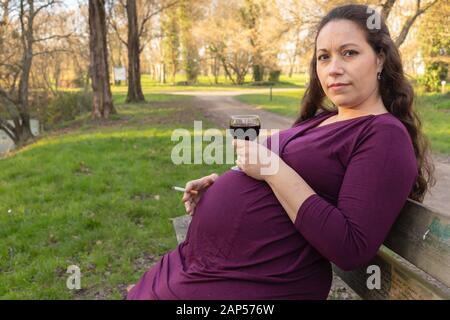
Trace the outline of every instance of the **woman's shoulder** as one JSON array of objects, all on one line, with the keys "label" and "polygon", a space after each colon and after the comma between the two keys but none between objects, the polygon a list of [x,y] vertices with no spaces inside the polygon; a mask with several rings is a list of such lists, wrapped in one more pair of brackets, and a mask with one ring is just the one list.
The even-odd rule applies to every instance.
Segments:
[{"label": "woman's shoulder", "polygon": [[401,131],[406,134],[409,135],[407,128],[405,126],[401,120],[391,113],[387,112],[382,114],[376,115],[370,125],[371,128],[376,131],[383,130],[397,131]]},{"label": "woman's shoulder", "polygon": [[409,170],[411,176],[417,175],[418,170],[416,157],[413,143],[409,133],[403,122],[394,115],[386,113],[372,118],[372,119],[359,136],[352,152],[352,156],[360,156],[372,159],[378,159],[380,165],[384,166],[388,163],[400,165],[404,171]]},{"label": "woman's shoulder", "polygon": [[413,144],[409,133],[406,127],[401,120],[391,113],[388,112],[383,114],[375,115],[367,124],[364,129],[361,133],[359,137],[360,142],[367,140],[380,140],[381,143],[391,143],[395,141],[402,143],[406,143]]}]

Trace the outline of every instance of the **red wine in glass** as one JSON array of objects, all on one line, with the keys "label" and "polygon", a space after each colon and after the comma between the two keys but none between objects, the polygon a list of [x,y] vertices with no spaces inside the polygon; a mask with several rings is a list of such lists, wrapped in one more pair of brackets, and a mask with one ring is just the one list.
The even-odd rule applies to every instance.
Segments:
[{"label": "red wine in glass", "polygon": [[231,126],[230,124],[230,128],[234,139],[253,140],[255,140],[259,133],[261,127],[260,125],[250,126]]},{"label": "red wine in glass", "polygon": [[[254,140],[258,137],[261,127],[261,123],[260,119],[258,115],[234,115],[230,117],[230,122],[229,127],[232,135],[234,139],[250,140]],[[240,170],[238,166],[234,166],[230,169],[238,171]]]}]

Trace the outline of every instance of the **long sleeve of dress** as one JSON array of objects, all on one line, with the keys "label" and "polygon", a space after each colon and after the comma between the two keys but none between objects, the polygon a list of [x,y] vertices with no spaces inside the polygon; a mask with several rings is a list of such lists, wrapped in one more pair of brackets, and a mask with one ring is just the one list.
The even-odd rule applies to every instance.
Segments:
[{"label": "long sleeve of dress", "polygon": [[312,195],[305,200],[299,209],[295,222],[295,227],[314,248],[323,256],[344,270],[351,270],[366,265],[376,254],[405,203],[412,189],[418,174],[417,164],[411,140],[405,128],[390,124],[381,124],[370,128],[367,132],[363,133],[356,143],[347,166],[338,197],[337,206],[332,205],[317,194]]}]

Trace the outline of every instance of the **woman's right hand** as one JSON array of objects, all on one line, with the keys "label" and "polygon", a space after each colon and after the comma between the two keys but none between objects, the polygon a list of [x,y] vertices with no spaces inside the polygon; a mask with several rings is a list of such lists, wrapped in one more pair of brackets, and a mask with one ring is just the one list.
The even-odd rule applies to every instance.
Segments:
[{"label": "woman's right hand", "polygon": [[[203,194],[209,186],[213,184],[218,177],[219,176],[215,173],[195,180],[188,181],[185,187],[186,191],[184,192],[182,200],[184,203],[187,214],[192,215],[194,214],[194,210],[198,202]],[[193,190],[197,191],[196,193],[192,192]]]}]

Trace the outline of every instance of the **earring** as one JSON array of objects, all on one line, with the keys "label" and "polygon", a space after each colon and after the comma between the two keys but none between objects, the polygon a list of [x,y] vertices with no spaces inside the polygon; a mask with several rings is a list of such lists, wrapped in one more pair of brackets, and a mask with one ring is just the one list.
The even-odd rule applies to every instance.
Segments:
[{"label": "earring", "polygon": [[381,72],[378,72],[377,75],[377,79],[380,80],[381,80]]}]

